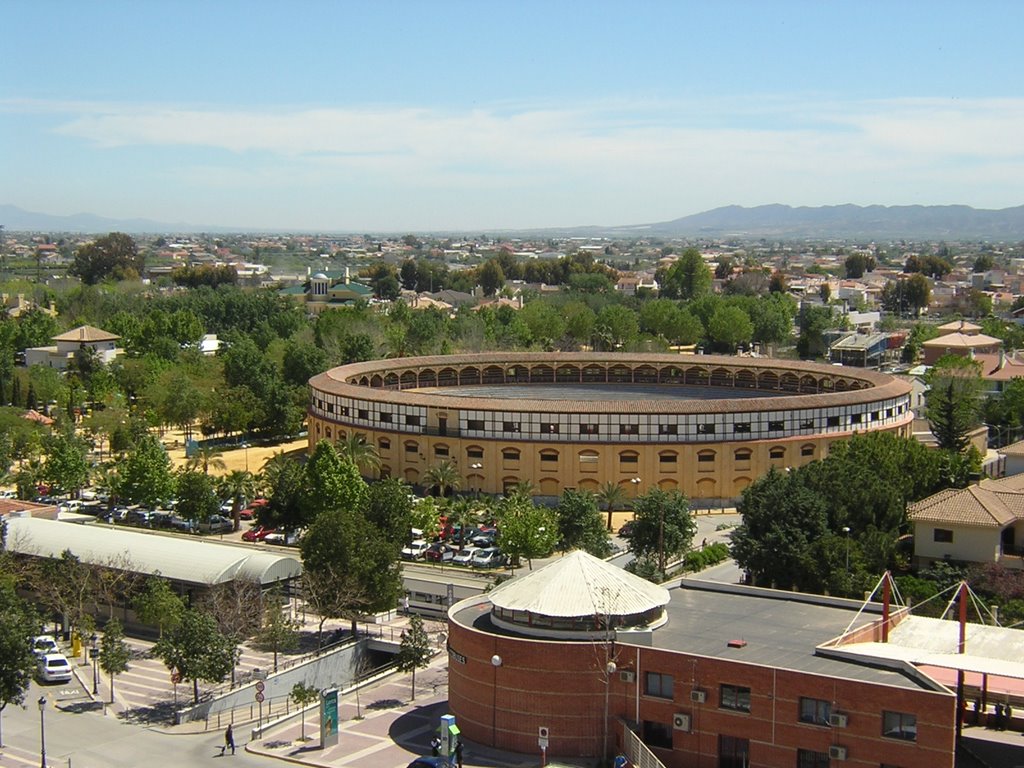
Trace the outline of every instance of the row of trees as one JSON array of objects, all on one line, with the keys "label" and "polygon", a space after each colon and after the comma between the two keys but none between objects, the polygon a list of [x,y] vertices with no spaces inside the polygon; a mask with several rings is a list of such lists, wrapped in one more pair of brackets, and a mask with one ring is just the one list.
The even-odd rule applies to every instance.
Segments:
[{"label": "row of trees", "polygon": [[834,444],[827,458],[787,472],[771,471],[744,490],[738,508],[743,521],[732,534],[731,554],[756,585],[853,596],[872,588],[884,570],[906,566],[908,553],[900,550],[901,537],[909,533],[906,505],[947,487],[964,487],[981,467],[976,453],[928,449],[914,439],[873,432]]}]

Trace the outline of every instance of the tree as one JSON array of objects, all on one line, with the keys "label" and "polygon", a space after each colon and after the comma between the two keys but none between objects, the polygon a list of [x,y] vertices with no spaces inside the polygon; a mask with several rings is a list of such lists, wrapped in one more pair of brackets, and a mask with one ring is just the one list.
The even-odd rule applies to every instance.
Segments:
[{"label": "tree", "polygon": [[799,317],[799,337],[797,343],[797,349],[800,356],[805,358],[821,356],[825,352],[824,332],[833,325],[832,309],[828,307],[818,307],[805,304],[801,306]]},{"label": "tree", "polygon": [[974,273],[982,273],[990,271],[994,268],[995,264],[993,256],[987,253],[982,253],[977,256],[973,264],[972,271]]},{"label": "tree", "polygon": [[[0,580],[0,717],[8,704],[13,703],[19,705],[23,703],[25,694],[30,685],[36,662],[30,643],[38,623],[38,619],[27,603],[18,596],[11,580],[5,577]],[[0,722],[0,747],[3,747],[2,726]]]},{"label": "tree", "polygon": [[295,684],[291,690],[290,695],[300,712],[300,741],[305,741],[305,717],[301,712],[308,706],[319,700],[320,692],[318,688],[308,685],[303,681]]},{"label": "tree", "polygon": [[559,548],[563,551],[580,548],[597,557],[607,557],[611,552],[610,539],[593,495],[584,491],[568,490],[563,493],[555,511],[558,523],[559,539]]},{"label": "tree", "polygon": [[88,448],[83,440],[75,435],[73,425],[69,424],[67,428],[49,437],[44,443],[47,456],[44,473],[54,492],[76,494],[88,483],[89,467],[87,456]]},{"label": "tree", "polygon": [[422,620],[419,616],[414,614],[410,619],[408,628],[402,632],[399,649],[396,659],[396,667],[399,671],[412,673],[411,688],[411,700],[415,701],[415,682],[416,670],[427,665],[431,655],[431,649],[429,639]]},{"label": "tree", "polygon": [[873,271],[875,267],[875,259],[871,256],[859,253],[854,253],[846,258],[844,264],[845,271],[847,279],[858,279],[863,277],[864,273]]},{"label": "tree", "polygon": [[143,271],[144,262],[133,239],[126,234],[114,232],[81,246],[75,254],[73,263],[69,271],[80,278],[89,286],[110,278],[117,280],[136,279]]},{"label": "tree", "polygon": [[664,278],[661,282],[661,294],[664,298],[691,300],[710,291],[712,280],[712,273],[705,263],[699,251],[694,248],[687,248],[667,271]]},{"label": "tree", "polygon": [[412,507],[411,490],[408,485],[396,478],[387,478],[369,484],[362,511],[369,525],[380,531],[387,541],[404,541],[411,527]]},{"label": "tree", "polygon": [[208,475],[211,468],[215,470],[222,471],[226,470],[227,466],[223,458],[223,451],[212,445],[198,445],[193,452],[186,465],[189,470],[200,470],[204,475]]},{"label": "tree", "polygon": [[142,590],[133,601],[133,607],[139,619],[146,624],[157,626],[161,639],[166,630],[173,629],[179,625],[186,610],[184,600],[172,590],[168,581],[157,574],[148,578]]},{"label": "tree", "polygon": [[634,526],[630,538],[630,548],[637,557],[657,555],[659,569],[664,575],[667,558],[681,555],[690,547],[696,528],[687,497],[676,490],[666,491],[655,487],[638,497],[634,503]]},{"label": "tree", "polygon": [[145,434],[133,447],[119,467],[119,494],[122,499],[130,503],[138,503],[152,508],[173,497],[176,485],[175,478],[171,470],[171,463],[166,451],[155,436]]},{"label": "tree", "polygon": [[356,466],[361,473],[379,469],[381,465],[380,455],[375,447],[366,441],[365,435],[358,433],[351,433],[340,439],[334,447],[341,458]]},{"label": "tree", "polygon": [[232,508],[233,530],[238,531],[241,524],[240,514],[245,503],[253,499],[256,494],[256,484],[255,477],[248,470],[233,470],[220,479],[219,486],[220,493],[231,500]]},{"label": "tree", "polygon": [[826,500],[806,486],[797,472],[786,476],[772,467],[768,473],[744,489],[738,508],[744,520],[732,533],[731,553],[740,567],[746,570],[754,585],[785,588],[802,585],[812,567],[811,556],[812,544],[826,534],[828,517]]},{"label": "tree", "polygon": [[552,510],[534,505],[527,496],[514,495],[500,502],[496,511],[498,526],[497,544],[505,555],[509,557],[513,568],[519,565],[520,558],[526,558],[530,569],[534,558],[545,557],[552,552],[558,540],[558,521]]},{"label": "tree", "polygon": [[489,259],[480,268],[478,281],[485,296],[493,296],[505,285],[505,275],[501,266],[496,259]]},{"label": "tree", "polygon": [[609,304],[598,313],[594,326],[594,335],[604,349],[613,351],[628,346],[635,341],[639,333],[639,325],[636,313],[623,305],[615,304]]},{"label": "tree", "polygon": [[400,568],[398,562],[399,543],[386,540],[382,532],[369,525],[364,517],[356,510],[328,509],[314,519],[300,542],[307,600],[320,617],[320,633],[326,618],[350,618],[355,630],[355,622],[359,615],[393,608],[402,589]]},{"label": "tree", "polygon": [[99,667],[110,676],[110,703],[114,703],[114,676],[128,670],[130,655],[130,649],[124,639],[124,633],[120,621],[115,617],[110,619],[105,627],[100,646],[99,659]]},{"label": "tree", "polygon": [[613,481],[608,481],[601,486],[596,496],[597,501],[604,506],[607,513],[607,523],[606,527],[608,531],[612,531],[612,514],[614,509],[624,505],[626,501],[626,495],[621,485]]},{"label": "tree", "polygon": [[925,414],[939,447],[959,453],[963,452],[970,443],[969,432],[980,424],[979,414],[984,384],[981,377],[980,365],[972,359],[955,356],[946,356],[937,361],[926,377],[929,388],[926,394]]},{"label": "tree", "polygon": [[423,478],[424,486],[428,488],[436,488],[439,496],[444,497],[451,491],[457,491],[461,484],[461,476],[454,462],[450,459],[445,459],[428,468],[424,473]]},{"label": "tree", "polygon": [[270,649],[273,654],[273,671],[278,672],[278,653],[293,650],[298,647],[299,638],[298,633],[299,623],[291,619],[284,609],[284,605],[279,593],[272,591],[264,595],[264,607],[261,625],[255,637],[255,642],[265,650]]},{"label": "tree", "polygon": [[179,474],[177,480],[177,513],[185,519],[201,523],[208,521],[211,516],[218,513],[220,505],[216,492],[213,478],[200,472],[186,469]]},{"label": "tree", "polygon": [[230,673],[235,663],[237,652],[235,645],[219,631],[215,619],[207,613],[193,609],[186,609],[179,624],[167,630],[154,646],[152,652],[155,657],[161,659],[167,668],[173,672],[177,672],[182,680],[193,681],[193,702],[198,704],[199,696],[198,684],[200,680],[216,684],[222,682]]},{"label": "tree", "polygon": [[361,509],[364,502],[367,487],[354,464],[339,455],[330,441],[319,441],[306,465],[305,470],[307,482],[306,507],[311,518],[327,509],[356,510]]},{"label": "tree", "polygon": [[740,308],[733,306],[721,306],[711,318],[708,327],[708,335],[715,346],[730,351],[734,351],[738,345],[750,343],[753,335],[753,325],[748,315]]}]

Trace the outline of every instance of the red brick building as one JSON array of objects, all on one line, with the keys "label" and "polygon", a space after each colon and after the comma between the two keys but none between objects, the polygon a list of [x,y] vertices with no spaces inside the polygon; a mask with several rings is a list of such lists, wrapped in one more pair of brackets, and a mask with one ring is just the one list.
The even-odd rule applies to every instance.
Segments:
[{"label": "red brick building", "polygon": [[489,594],[455,604],[449,614],[449,705],[468,740],[509,750],[537,754],[539,728],[548,728],[548,755],[570,757],[610,755],[623,748],[626,729],[633,731],[667,767],[707,768],[865,766],[911,768],[948,768],[954,761],[956,695],[905,661],[879,658],[866,659],[832,641],[844,635],[853,640],[877,639],[881,608],[838,599],[690,580],[665,591],[579,552],[551,565],[498,587]]}]

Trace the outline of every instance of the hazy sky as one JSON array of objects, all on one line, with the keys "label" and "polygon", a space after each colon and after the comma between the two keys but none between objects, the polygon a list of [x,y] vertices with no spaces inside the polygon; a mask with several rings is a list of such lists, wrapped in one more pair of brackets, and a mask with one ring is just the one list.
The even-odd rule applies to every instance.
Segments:
[{"label": "hazy sky", "polygon": [[80,213],[226,226],[357,231],[474,230],[662,221],[729,204],[963,204],[992,209],[1024,204],[1024,2],[860,0],[645,2],[470,0],[464,2],[155,0],[0,0],[0,202],[53,214]]}]

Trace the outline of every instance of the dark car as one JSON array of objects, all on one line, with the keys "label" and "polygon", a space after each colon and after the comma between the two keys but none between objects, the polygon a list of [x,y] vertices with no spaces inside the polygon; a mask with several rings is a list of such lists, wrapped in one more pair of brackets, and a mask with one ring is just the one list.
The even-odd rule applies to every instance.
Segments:
[{"label": "dark car", "polygon": [[412,761],[406,768],[446,768],[449,764],[446,758],[439,756],[423,756]]},{"label": "dark car", "polygon": [[629,520],[622,525],[618,532],[619,537],[628,538],[632,535],[635,525],[635,521]]},{"label": "dark car", "polygon": [[435,542],[428,547],[424,556],[427,561],[432,562],[440,562],[442,563],[449,562],[453,559],[455,551],[453,548],[442,542]]}]

